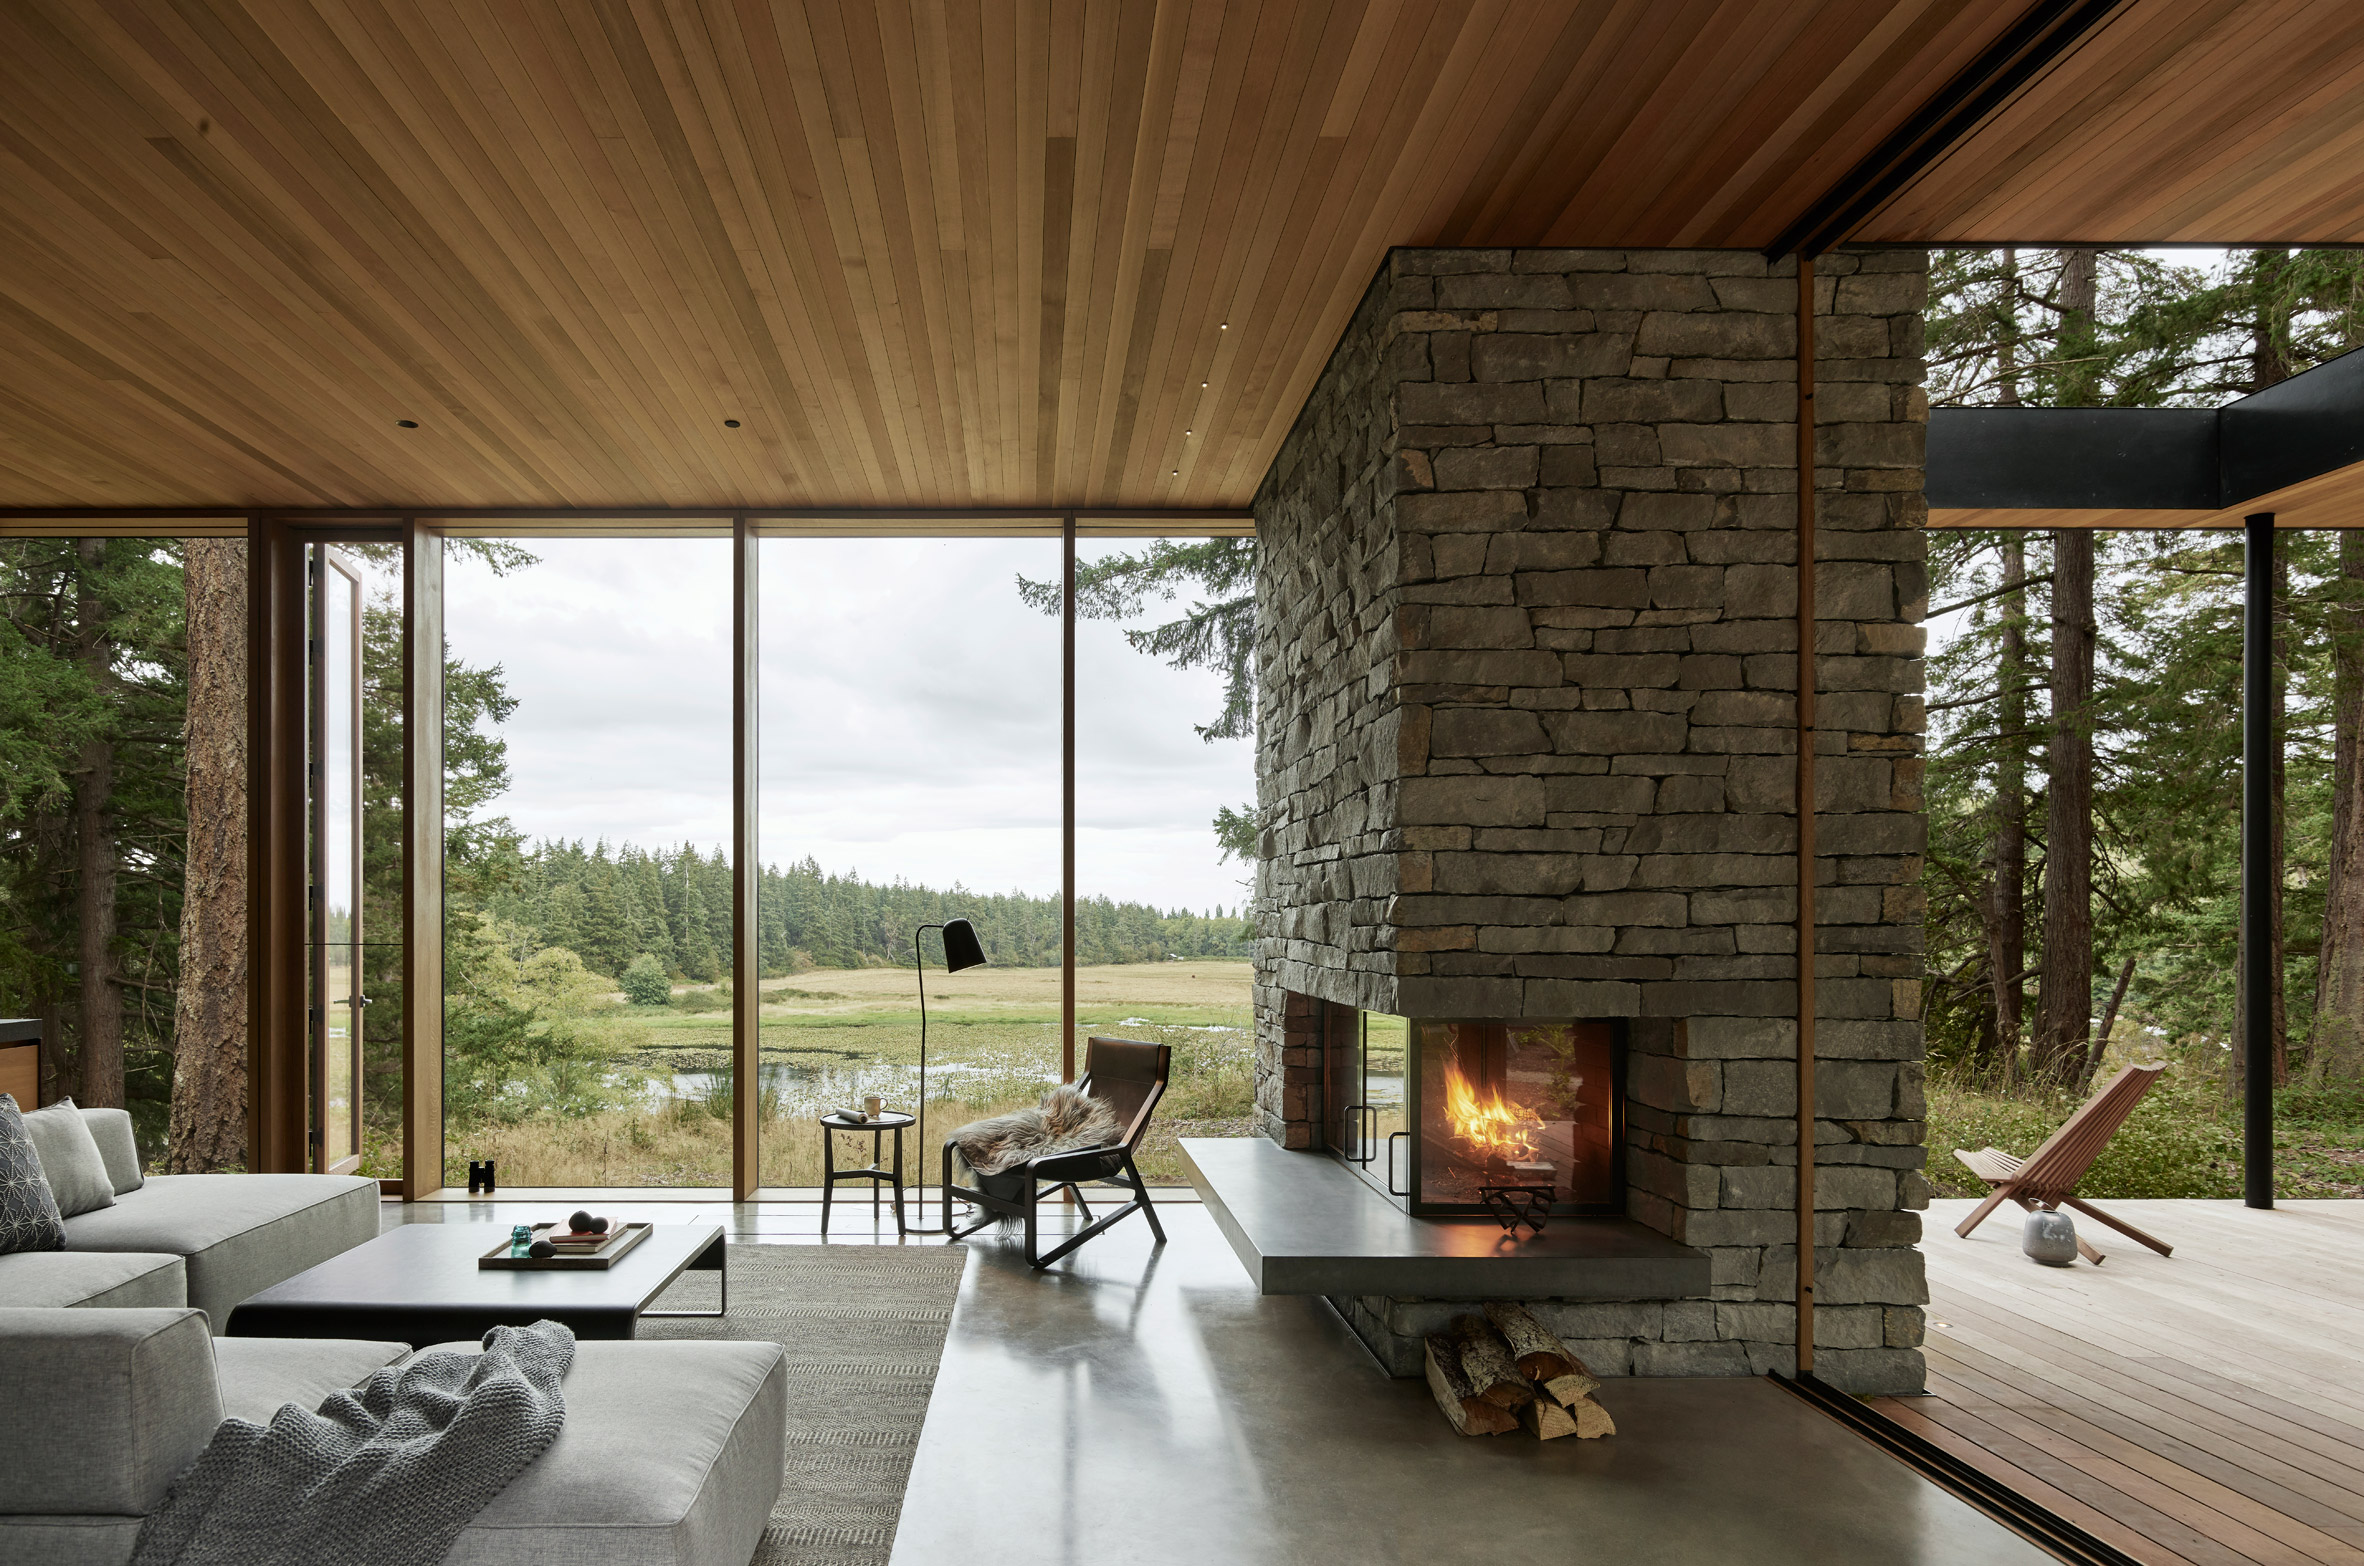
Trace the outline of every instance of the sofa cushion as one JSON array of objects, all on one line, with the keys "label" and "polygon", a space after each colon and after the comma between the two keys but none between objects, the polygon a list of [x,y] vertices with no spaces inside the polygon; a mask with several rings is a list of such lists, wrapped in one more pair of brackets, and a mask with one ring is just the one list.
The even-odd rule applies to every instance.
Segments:
[{"label": "sofa cushion", "polygon": [[97,1143],[70,1097],[23,1115],[23,1125],[40,1159],[42,1170],[63,1218],[69,1218],[114,1204],[114,1186]]},{"label": "sofa cushion", "polygon": [[132,1559],[143,1518],[135,1516],[28,1516],[0,1515],[0,1566],[123,1566]]},{"label": "sofa cushion", "polygon": [[43,1307],[178,1308],[187,1306],[185,1267],[180,1256],[143,1253],[47,1252],[0,1255],[0,1307]]},{"label": "sofa cushion", "polygon": [[65,1310],[0,1308],[0,1475],[0,1513],[40,1515],[139,1515],[159,1505],[172,1478],[201,1452],[222,1418],[211,1345],[202,1314],[188,1309]]},{"label": "sofa cushion", "polygon": [[155,1176],[113,1206],[65,1220],[68,1250],[174,1252],[185,1257],[189,1303],[207,1314],[216,1333],[224,1330],[230,1309],[257,1292],[376,1236],[380,1225],[378,1185],[373,1179],[289,1173]]},{"label": "sofa cushion", "polygon": [[42,1170],[40,1159],[24,1124],[24,1117],[12,1095],[0,1093],[0,1254],[59,1250],[65,1245],[61,1214]]},{"label": "sofa cushion", "polygon": [[85,1107],[79,1112],[101,1153],[114,1193],[118,1196],[139,1188],[144,1182],[133,1122],[128,1112],[122,1109]]},{"label": "sofa cushion", "polygon": [[742,1566],[757,1547],[782,1483],[786,1415],[784,1350],[771,1342],[581,1341],[565,1381],[566,1423],[557,1440],[463,1531],[442,1566]]},{"label": "sofa cushion", "polygon": [[223,1338],[215,1343],[216,1370],[224,1416],[267,1425],[281,1407],[291,1403],[311,1412],[332,1392],[355,1387],[372,1372],[409,1355],[407,1344],[334,1339]]}]

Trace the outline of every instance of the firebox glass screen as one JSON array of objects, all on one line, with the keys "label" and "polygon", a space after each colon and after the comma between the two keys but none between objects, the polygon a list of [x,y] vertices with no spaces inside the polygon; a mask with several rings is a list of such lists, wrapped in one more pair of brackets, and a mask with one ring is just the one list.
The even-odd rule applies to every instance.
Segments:
[{"label": "firebox glass screen", "polygon": [[1491,1188],[1548,1188],[1554,1206],[1597,1207],[1615,1200],[1613,1038],[1609,1026],[1599,1023],[1468,1021],[1418,1022],[1418,1207],[1475,1207]]}]

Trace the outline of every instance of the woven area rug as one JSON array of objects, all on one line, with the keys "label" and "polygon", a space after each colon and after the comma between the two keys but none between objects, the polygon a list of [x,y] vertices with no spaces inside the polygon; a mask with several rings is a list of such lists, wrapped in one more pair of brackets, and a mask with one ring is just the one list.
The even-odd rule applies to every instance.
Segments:
[{"label": "woven area rug", "polygon": [[[767,1339],[781,1343],[788,1353],[788,1428],[783,1487],[751,1566],[886,1566],[967,1253],[965,1246],[733,1245],[729,1254],[729,1314],[714,1320],[643,1320],[638,1334],[651,1339]],[[715,1302],[713,1275],[692,1273],[659,1298],[656,1309],[712,1309]]]}]

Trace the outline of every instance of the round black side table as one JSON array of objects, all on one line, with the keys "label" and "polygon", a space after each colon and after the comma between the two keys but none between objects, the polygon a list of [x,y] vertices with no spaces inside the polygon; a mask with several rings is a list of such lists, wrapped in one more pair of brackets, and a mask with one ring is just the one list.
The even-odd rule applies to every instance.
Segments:
[{"label": "round black side table", "polygon": [[[870,1180],[874,1221],[879,1211],[879,1183],[891,1184],[899,1235],[905,1233],[902,1130],[917,1123],[913,1115],[888,1111],[861,1121],[848,1120],[833,1112],[817,1118],[822,1131],[825,1171],[821,1233],[827,1235],[835,1183],[846,1180]],[[871,1132],[873,1143],[871,1163],[865,1168],[839,1170],[834,1162],[834,1132]],[[893,1135],[893,1160],[890,1168],[880,1168],[881,1138],[890,1131]]]}]

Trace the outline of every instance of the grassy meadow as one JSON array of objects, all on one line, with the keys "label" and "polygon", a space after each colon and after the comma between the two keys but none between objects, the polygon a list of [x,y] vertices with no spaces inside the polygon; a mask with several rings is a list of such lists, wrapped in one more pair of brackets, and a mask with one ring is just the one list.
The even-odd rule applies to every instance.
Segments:
[{"label": "grassy meadow", "polygon": [[[2238,1198],[2241,1194],[2241,1104],[2227,1093],[2222,1061],[2194,1050],[2169,1053],[2170,1067],[2111,1140],[2078,1190],[2085,1198]],[[1984,1196],[1988,1189],[1952,1156],[1953,1150],[1995,1146],[2024,1158],[2066,1120],[2084,1098],[2025,1087],[1999,1092],[1951,1076],[1933,1075],[1928,1087],[1928,1177],[1941,1196]],[[2364,1197],[2364,1088],[2348,1085],[2314,1088],[2294,1084],[2276,1092],[2275,1190],[2279,1197]],[[2126,1063],[2114,1053],[2096,1084]]]},{"label": "grassy meadow", "polygon": [[[507,1186],[716,1186],[731,1181],[730,996],[720,987],[681,987],[667,1006],[631,1006],[612,996],[598,1013],[605,1035],[623,1046],[631,1071],[652,1083],[648,1107],[449,1131],[445,1179],[464,1185],[466,1161],[493,1157]],[[875,1092],[906,1112],[914,1107],[921,1021],[910,969],[817,969],[762,982],[759,1162],[764,1186],[815,1187],[823,1166],[817,1115]],[[1139,1161],[1154,1183],[1185,1183],[1175,1142],[1182,1135],[1246,1135],[1252,1130],[1253,1066],[1249,964],[1206,960],[1083,967],[1077,974],[1079,1072],[1084,1038],[1099,1033],[1173,1045],[1174,1076]],[[904,1132],[906,1182],[917,1182],[919,1158],[959,1124],[1034,1102],[1059,1075],[1060,973],[1053,967],[928,973],[928,1103],[922,1127]],[[868,1160],[868,1139],[844,1134],[839,1141],[840,1165]]]}]

